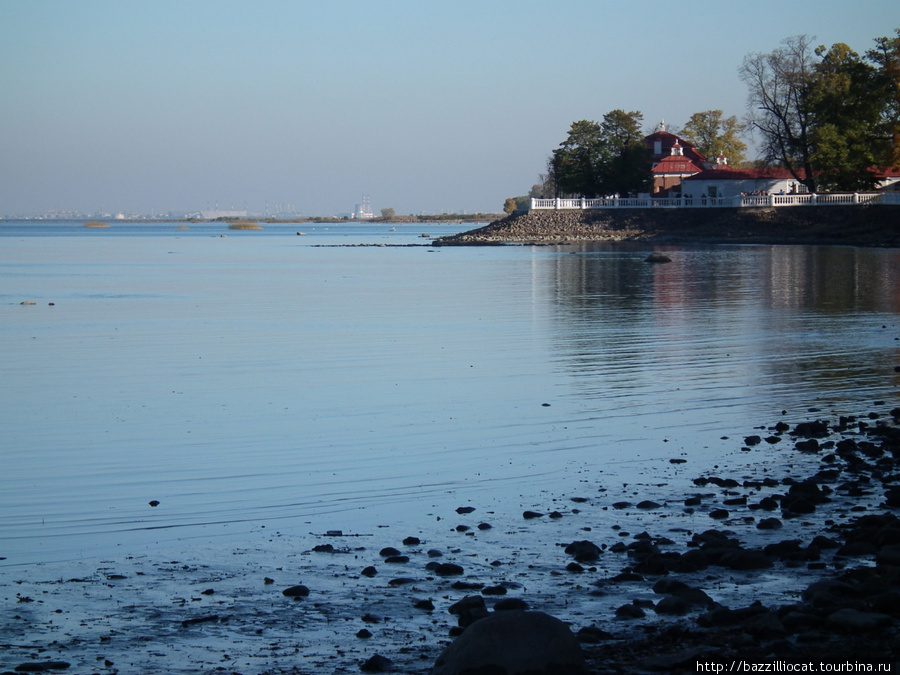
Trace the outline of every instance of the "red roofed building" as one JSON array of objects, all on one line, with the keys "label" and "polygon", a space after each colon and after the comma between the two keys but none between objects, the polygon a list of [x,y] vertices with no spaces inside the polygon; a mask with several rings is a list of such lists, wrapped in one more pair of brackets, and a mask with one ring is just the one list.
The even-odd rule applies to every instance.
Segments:
[{"label": "red roofed building", "polygon": [[[719,155],[714,164],[701,154],[693,144],[667,131],[665,123],[661,122],[656,131],[643,139],[644,144],[651,153],[653,185],[652,195],[659,197],[686,195],[729,198],[744,195],[783,194],[806,194],[806,187],[786,169],[733,169],[728,166],[726,157]],[[877,177],[880,191],[900,191],[900,169],[889,167],[878,167],[870,169]],[[801,168],[799,174],[800,180],[806,176]]]},{"label": "red roofed building", "polygon": [[883,191],[888,191],[895,192],[900,191],[900,168],[890,167],[877,167],[872,170],[879,181],[879,189]]},{"label": "red roofed building", "polygon": [[[732,169],[725,164],[718,164],[717,168],[704,170],[685,179],[681,186],[682,194],[694,197],[737,197],[742,195],[795,194],[806,192],[806,188],[787,169]],[[801,169],[800,176],[802,179],[805,175]]]},{"label": "red roofed building", "polygon": [[651,153],[653,182],[652,194],[661,196],[667,194],[669,190],[678,186],[684,180],[703,171],[709,164],[706,158],[696,150],[694,145],[665,130],[665,123],[661,122],[656,132],[644,138],[644,144]]}]

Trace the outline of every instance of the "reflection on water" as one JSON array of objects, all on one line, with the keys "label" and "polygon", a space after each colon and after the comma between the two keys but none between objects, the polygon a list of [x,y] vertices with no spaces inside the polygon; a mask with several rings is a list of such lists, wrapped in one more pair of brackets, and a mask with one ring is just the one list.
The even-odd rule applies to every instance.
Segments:
[{"label": "reflection on water", "polygon": [[[681,384],[689,381],[693,394],[714,405],[741,400],[747,390],[752,398],[764,387],[774,393],[815,382],[815,397],[827,398],[831,390],[837,398],[883,385],[885,376],[899,361],[895,319],[900,309],[898,255],[893,251],[830,247],[754,247],[667,249],[673,264],[647,264],[643,253],[594,244],[555,258],[552,285],[560,331],[554,344],[568,365],[582,380],[587,395],[608,398],[616,392],[644,387],[654,389],[659,396],[682,398]],[[666,403],[661,397],[650,408]]]},{"label": "reflection on water", "polygon": [[[746,432],[783,410],[800,416],[812,403],[851,413],[873,399],[897,397],[899,252],[844,248],[780,247],[666,248],[672,264],[644,263],[648,251],[621,246],[447,248],[317,248],[316,243],[346,243],[343,236],[296,237],[292,231],[220,238],[206,231],[174,234],[162,227],[128,234],[0,235],[0,436],[5,444],[0,471],[0,540],[9,564],[99,554],[111,546],[176,545],[184,537],[222,536],[238,540],[248,529],[268,523],[305,532],[344,529],[366,531],[388,522],[428,520],[470,498],[498,510],[541,493],[563,494],[588,473],[604,484],[656,478],[659,485],[677,480],[666,460],[675,452],[690,454],[694,473],[735,451],[719,436]],[[363,234],[372,241],[395,235],[374,230]]]}]

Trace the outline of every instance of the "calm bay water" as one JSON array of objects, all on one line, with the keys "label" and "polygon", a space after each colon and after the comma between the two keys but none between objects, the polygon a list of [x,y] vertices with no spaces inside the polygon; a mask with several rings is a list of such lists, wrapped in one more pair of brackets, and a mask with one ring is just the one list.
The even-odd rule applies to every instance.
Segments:
[{"label": "calm bay water", "polygon": [[[495,508],[539,502],[544,495],[632,482],[663,493],[718,463],[749,461],[734,442],[760,425],[808,417],[807,408],[853,414],[876,400],[899,406],[900,251],[826,247],[666,247],[672,264],[646,264],[647,249],[621,246],[432,248],[420,234],[449,235],[461,226],[309,225],[272,225],[259,232],[230,232],[221,225],[121,224],[97,231],[74,224],[0,223],[0,555],[5,566],[129,552],[148,545],[176,550],[197,541],[239,542],[257,528],[323,532],[332,528],[366,533],[386,523],[421,524],[466,501]],[[667,461],[674,456],[690,459],[681,474]],[[421,246],[348,247],[356,243]]]}]

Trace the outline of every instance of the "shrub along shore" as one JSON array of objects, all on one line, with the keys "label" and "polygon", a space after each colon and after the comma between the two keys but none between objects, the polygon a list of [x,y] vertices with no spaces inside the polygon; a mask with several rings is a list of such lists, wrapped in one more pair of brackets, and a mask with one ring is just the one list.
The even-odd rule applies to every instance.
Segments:
[{"label": "shrub along shore", "polygon": [[814,244],[880,247],[900,247],[900,206],[879,204],[852,206],[756,208],[642,209],[600,210],[543,210],[511,215],[481,228],[435,240],[434,245],[551,244],[634,241],[665,243],[805,244]]}]

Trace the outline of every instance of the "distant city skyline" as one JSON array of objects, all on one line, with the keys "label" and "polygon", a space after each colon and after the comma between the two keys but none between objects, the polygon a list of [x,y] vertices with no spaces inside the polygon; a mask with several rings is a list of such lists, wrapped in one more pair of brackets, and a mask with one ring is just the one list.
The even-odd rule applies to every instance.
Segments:
[{"label": "distant city skyline", "polygon": [[262,214],[276,205],[289,205],[302,217],[352,213],[362,194],[370,195],[372,212],[392,207],[397,214],[501,212],[505,198],[526,194],[575,120],[600,120],[610,109],[641,110],[647,133],[663,121],[680,128],[693,113],[718,108],[728,115],[745,115],[746,91],[737,71],[747,53],[773,51],[787,36],[814,35],[816,45],[844,42],[861,55],[900,26],[900,5],[894,0],[872,0],[861,5],[837,0],[737,3],[690,0],[674,11],[661,3],[623,3],[600,0],[506,0],[427,3],[411,0],[268,1],[224,0],[4,0],[0,10],[0,216],[15,217],[62,212],[123,214],[188,213],[218,207]]}]

